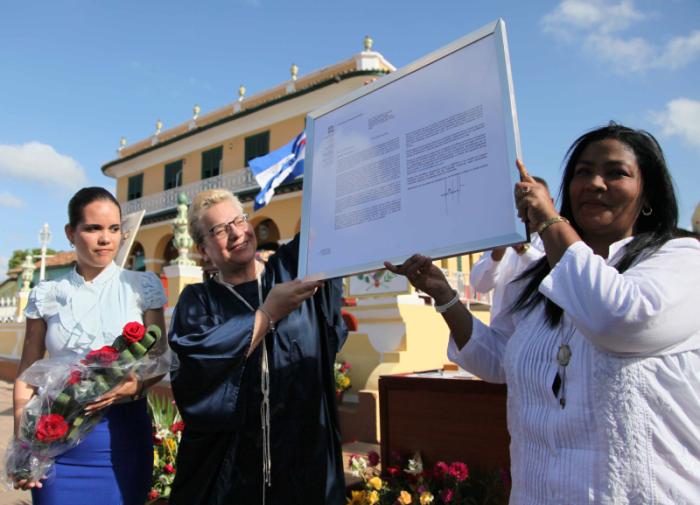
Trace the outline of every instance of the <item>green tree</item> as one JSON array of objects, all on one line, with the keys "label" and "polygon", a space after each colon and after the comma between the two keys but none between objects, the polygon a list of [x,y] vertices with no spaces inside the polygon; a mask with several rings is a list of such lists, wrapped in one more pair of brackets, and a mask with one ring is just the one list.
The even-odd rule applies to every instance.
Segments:
[{"label": "green tree", "polygon": [[[25,258],[27,254],[31,254],[35,259],[39,259],[41,252],[41,248],[37,248],[33,249],[23,249],[14,250],[11,257],[8,261],[8,270],[15,268],[19,266],[23,263]],[[47,248],[46,255],[52,255],[56,253],[54,249]]]}]

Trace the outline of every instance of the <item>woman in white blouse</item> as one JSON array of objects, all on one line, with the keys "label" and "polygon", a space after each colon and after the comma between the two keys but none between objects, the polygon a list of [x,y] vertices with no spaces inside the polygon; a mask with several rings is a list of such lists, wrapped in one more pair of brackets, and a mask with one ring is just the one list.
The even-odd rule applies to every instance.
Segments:
[{"label": "woman in white blouse", "polygon": [[534,182],[519,162],[522,181],[515,186],[515,197],[520,217],[540,234],[547,255],[507,286],[504,303],[511,308],[502,312],[487,327],[469,314],[430,259],[417,254],[398,267],[386,264],[392,271],[406,275],[413,285],[431,295],[452,332],[448,350],[449,358],[486,380],[508,384],[508,423],[511,436],[511,468],[513,483],[510,504],[700,504],[700,241],[677,227],[677,206],[673,187],[660,146],[649,133],[611,124],[581,136],[569,150],[561,191],[561,210],[558,214],[545,191]]},{"label": "woman in white blouse", "polygon": [[[115,198],[105,188],[82,188],[71,199],[68,210],[69,222],[65,228],[67,237],[76,250],[77,264],[74,270],[59,278],[42,282],[31,291],[26,312],[26,333],[18,375],[48,352],[49,357],[79,358],[90,351],[112,343],[127,322],[136,321],[164,327],[163,306],[166,300],[160,280],[153,274],[123,270],[113,262],[121,242],[121,210]],[[142,381],[132,374],[127,380],[87,407],[92,411],[108,408],[103,419],[81,444],[58,457],[55,462],[54,470],[47,480],[15,483],[16,487],[31,489],[34,504],[60,504],[143,505],[150,486],[153,456],[150,423],[146,409],[145,390],[160,377]],[[15,433],[25,405],[34,393],[34,388],[17,378],[14,389]]]}]

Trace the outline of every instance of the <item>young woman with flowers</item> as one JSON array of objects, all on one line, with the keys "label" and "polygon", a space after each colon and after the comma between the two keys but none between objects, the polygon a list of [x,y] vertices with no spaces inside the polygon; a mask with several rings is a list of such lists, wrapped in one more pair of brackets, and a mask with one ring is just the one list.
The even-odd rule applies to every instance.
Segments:
[{"label": "young woman with flowers", "polygon": [[[126,321],[135,321],[164,327],[163,305],[167,301],[161,284],[156,275],[123,270],[113,262],[121,242],[121,210],[115,198],[102,187],[81,188],[73,197],[68,206],[69,222],[65,228],[66,235],[76,250],[77,264],[73,271],[56,279],[42,282],[31,291],[26,311],[26,333],[18,376],[48,352],[49,357],[73,360],[89,355],[109,360],[105,346],[109,346],[121,332]],[[131,373],[124,381],[87,406],[88,413],[106,409],[102,420],[79,445],[57,457],[52,474],[39,481],[17,480],[14,487],[31,490],[34,505],[94,504],[97,500],[102,505],[142,505],[149,490],[152,464],[151,425],[146,409],[145,390],[160,377],[142,381]],[[14,389],[14,410],[16,435],[24,407],[36,392],[30,384],[17,378]],[[46,426],[55,437],[62,426]],[[166,356],[166,349],[159,347],[157,351]]]}]

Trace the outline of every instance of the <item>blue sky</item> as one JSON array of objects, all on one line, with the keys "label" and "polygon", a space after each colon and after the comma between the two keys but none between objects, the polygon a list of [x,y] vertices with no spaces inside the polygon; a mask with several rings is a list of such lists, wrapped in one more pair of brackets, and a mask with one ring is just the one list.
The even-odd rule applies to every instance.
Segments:
[{"label": "blue sky", "polygon": [[663,144],[678,190],[681,226],[689,228],[692,211],[700,200],[700,172],[696,164],[700,151],[700,1],[686,0],[432,1],[393,0],[368,2],[241,0],[199,2],[153,1],[98,2],[81,0],[47,2],[1,2],[0,7],[0,100],[3,119],[0,123],[0,279],[13,249],[39,246],[37,236],[42,224],[48,221],[54,236],[50,246],[62,250],[69,249],[63,234],[67,200],[82,185],[100,185],[114,189],[114,180],[102,176],[99,166],[115,157],[120,135],[132,143],[152,134],[159,117],[166,128],[188,120],[195,102],[206,112],[235,101],[240,83],[246,86],[250,95],[288,79],[290,64],[297,63],[301,75],[347,58],[361,50],[365,34],[373,36],[374,48],[399,68],[499,17],[506,20],[524,159],[531,172],[545,177],[553,187],[558,187],[563,155],[572,141],[584,131],[612,120],[653,132]]}]

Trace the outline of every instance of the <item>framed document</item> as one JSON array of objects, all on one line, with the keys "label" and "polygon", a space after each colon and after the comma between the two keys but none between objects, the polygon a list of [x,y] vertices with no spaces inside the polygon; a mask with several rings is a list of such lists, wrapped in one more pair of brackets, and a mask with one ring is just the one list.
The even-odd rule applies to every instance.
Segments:
[{"label": "framed document", "polygon": [[520,179],[514,161],[520,154],[519,136],[504,20],[498,20],[375,82],[310,113],[307,118],[307,142],[303,194],[299,277],[330,278],[381,269],[385,259],[398,264],[416,252],[439,258],[528,241],[525,225],[518,219],[513,194],[514,184]]},{"label": "framed document", "polygon": [[126,263],[129,253],[131,250],[144,215],[146,214],[144,209],[122,217],[121,226],[123,239],[115,258],[115,263],[119,266],[123,268]]}]

